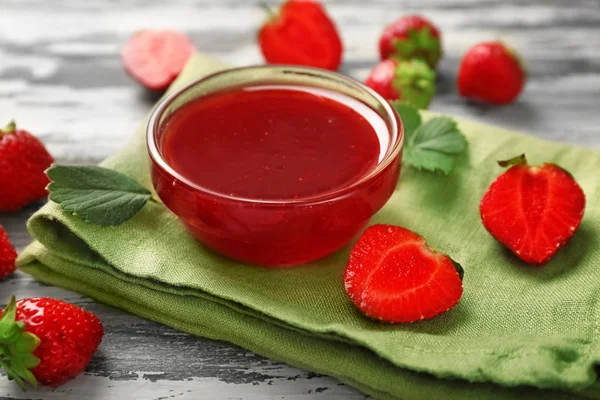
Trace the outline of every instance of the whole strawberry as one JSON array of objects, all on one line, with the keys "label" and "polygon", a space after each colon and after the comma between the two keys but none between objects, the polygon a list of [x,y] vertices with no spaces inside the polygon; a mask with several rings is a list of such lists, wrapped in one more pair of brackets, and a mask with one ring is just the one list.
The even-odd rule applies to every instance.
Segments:
[{"label": "whole strawberry", "polygon": [[379,43],[380,56],[382,60],[390,58],[396,58],[400,60],[408,60],[416,58],[425,60],[432,69],[436,67],[442,55],[442,47],[440,33],[438,29],[432,22],[421,16],[417,15],[403,16],[387,26],[384,30],[380,38]]},{"label": "whole strawberry", "polygon": [[391,323],[416,321],[430,318],[447,311],[458,303],[463,293],[462,280],[464,271],[461,266],[445,255],[434,251],[429,248],[422,237],[404,228],[398,226],[377,224],[367,229],[351,251],[345,274],[345,289],[350,299],[362,313],[372,318]]},{"label": "whole strawberry", "polygon": [[17,254],[14,248],[10,242],[7,234],[0,225],[0,280],[12,274],[15,270],[15,262]]},{"label": "whole strawberry", "polygon": [[21,129],[17,129],[15,123],[11,122],[8,126],[0,130],[0,211],[16,211],[30,203],[47,195],[46,187],[50,181],[44,172],[54,161],[42,143],[30,133]]},{"label": "whole strawberry", "polygon": [[374,67],[370,73],[365,83],[369,87],[373,89],[383,97],[388,100],[397,100],[414,106],[420,108],[427,108],[430,102],[435,93],[435,85],[436,73],[424,61],[417,59],[406,61],[398,61],[394,59],[388,59],[381,62]]},{"label": "whole strawberry", "polygon": [[579,226],[584,214],[586,200],[583,190],[570,174],[556,164],[547,163],[540,166],[530,166],[523,155],[510,160],[499,162],[502,167],[511,167],[496,179],[489,188],[481,201],[480,210],[482,221],[485,227],[494,237],[527,263],[535,265],[545,264],[573,235]]},{"label": "whole strawberry", "polygon": [[23,299],[17,302],[13,296],[1,315],[0,322],[0,365],[5,369],[7,376],[25,389],[25,381],[35,386],[40,385],[59,386],[83,372],[100,344],[103,334],[103,326],[97,317],[91,313],[76,306],[63,301],[50,298],[41,298]]},{"label": "whole strawberry", "polygon": [[341,62],[343,49],[340,37],[334,24],[320,3],[312,0],[287,0],[276,13],[269,11],[269,17],[258,33],[258,39],[261,50],[267,62],[275,64],[292,64],[316,67],[332,70],[337,70]]},{"label": "whole strawberry", "polygon": [[519,96],[523,89],[526,78],[526,74],[518,56],[513,50],[508,48],[501,42],[483,42],[474,46],[464,55],[459,68],[457,83],[459,92],[461,96],[486,103],[498,105],[503,105],[511,103]]}]

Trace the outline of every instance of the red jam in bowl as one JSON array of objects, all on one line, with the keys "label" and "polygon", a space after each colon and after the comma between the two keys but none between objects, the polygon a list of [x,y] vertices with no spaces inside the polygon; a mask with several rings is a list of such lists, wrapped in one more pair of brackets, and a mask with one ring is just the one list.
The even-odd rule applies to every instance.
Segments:
[{"label": "red jam in bowl", "polygon": [[399,153],[382,169],[381,162],[389,157],[395,138],[390,135],[390,124],[376,111],[364,103],[343,93],[317,87],[288,84],[258,84],[219,90],[188,101],[163,120],[155,136],[160,162],[153,156],[152,176],[156,190],[164,204],[180,217],[194,235],[207,246],[231,258],[250,263],[268,266],[288,266],[315,260],[331,253],[349,242],[366,224],[370,218],[390,197],[396,185],[399,172]]},{"label": "red jam in bowl", "polygon": [[164,129],[163,156],[174,169],[193,182],[209,190],[230,196],[261,200],[278,200],[295,199],[327,193],[350,185],[369,173],[377,166],[381,152],[377,129],[383,130],[382,137],[387,136],[387,129],[383,120],[372,110],[355,100],[317,89],[298,87],[255,86],[231,90],[192,101],[184,106],[172,116]]}]

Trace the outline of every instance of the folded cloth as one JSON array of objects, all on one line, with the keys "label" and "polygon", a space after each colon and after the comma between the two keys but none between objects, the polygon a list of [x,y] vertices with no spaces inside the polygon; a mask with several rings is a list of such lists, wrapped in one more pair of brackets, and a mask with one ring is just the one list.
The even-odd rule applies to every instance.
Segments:
[{"label": "folded cloth", "polygon": [[[430,245],[450,255],[465,267],[464,294],[459,304],[449,312],[430,320],[404,325],[383,324],[362,316],[349,301],[343,289],[343,274],[350,247],[322,260],[296,268],[270,269],[246,265],[226,259],[200,245],[155,196],[136,217],[117,227],[99,227],[62,211],[56,204],[48,203],[30,219],[28,227],[36,241],[19,256],[18,267],[43,282],[77,291],[107,304],[196,335],[230,342],[265,356],[320,373],[331,375],[379,399],[427,399],[600,398],[600,388],[594,367],[600,359],[599,305],[600,289],[600,189],[600,153],[541,140],[489,126],[457,119],[469,143],[468,155],[462,157],[454,174],[447,176],[404,168],[398,187],[388,204],[373,218],[372,223],[397,224],[422,234]],[[540,268],[527,266],[514,257],[486,232],[479,218],[479,202],[488,186],[502,170],[494,161],[509,158],[524,152],[533,163],[555,162],[571,172],[587,194],[587,209],[580,228],[566,248],[560,250],[547,266]],[[101,164],[130,176],[150,189],[149,162],[145,145],[145,122],[128,146]],[[226,64],[196,53],[171,89],[204,75],[226,68]]]}]

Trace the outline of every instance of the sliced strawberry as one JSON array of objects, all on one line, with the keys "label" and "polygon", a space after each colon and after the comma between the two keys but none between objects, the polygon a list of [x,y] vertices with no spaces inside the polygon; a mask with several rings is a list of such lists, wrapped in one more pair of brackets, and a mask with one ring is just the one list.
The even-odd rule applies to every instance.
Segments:
[{"label": "sliced strawberry", "polygon": [[433,251],[428,247],[422,237],[402,227],[379,224],[368,228],[352,250],[345,275],[345,289],[353,303],[367,316],[387,322],[410,322],[431,318],[448,310],[458,303],[462,295],[462,268],[447,256]]},{"label": "sliced strawberry", "polygon": [[542,166],[528,166],[525,156],[522,155],[511,160],[500,162],[503,167],[512,166],[491,185],[481,201],[480,210],[482,221],[487,230],[499,241],[506,246],[525,262],[535,265],[542,265],[549,261],[559,248],[565,245],[580,225],[585,209],[585,195],[581,187],[567,171],[555,164],[547,163]]},{"label": "sliced strawberry", "polygon": [[176,79],[195,49],[193,43],[182,33],[175,31],[142,30],[134,34],[127,42],[123,48],[121,54],[122,62],[127,72],[145,87],[152,90],[164,90]]},{"label": "sliced strawberry", "polygon": [[277,12],[269,11],[269,18],[258,31],[258,41],[262,52],[267,62],[273,64],[292,64],[316,67],[332,70],[337,70],[342,60],[343,47],[340,36],[334,23],[320,2],[311,0],[289,0],[284,3]]}]

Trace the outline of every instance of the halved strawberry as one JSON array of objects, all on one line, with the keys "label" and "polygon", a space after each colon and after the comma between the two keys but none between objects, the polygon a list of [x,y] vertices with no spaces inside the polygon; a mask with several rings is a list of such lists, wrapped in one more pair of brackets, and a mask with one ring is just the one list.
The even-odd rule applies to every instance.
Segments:
[{"label": "halved strawberry", "polygon": [[271,64],[292,64],[322,68],[334,71],[338,69],[342,60],[343,45],[335,24],[327,13],[325,8],[319,1],[309,0],[289,0],[284,2],[276,13],[268,9],[269,18],[258,31],[258,41],[262,52],[267,62]]},{"label": "halved strawberry", "polygon": [[430,250],[422,237],[402,227],[379,224],[368,228],[351,251],[350,257],[345,275],[345,289],[350,298],[362,313],[372,318],[388,322],[410,322],[431,318],[448,310],[458,303],[463,293],[462,280],[463,271],[461,266],[453,261],[446,255]]},{"label": "halved strawberry", "polygon": [[180,32],[167,30],[147,30],[136,32],[124,46],[121,53],[122,62],[127,72],[146,88],[159,91],[167,88],[178,76],[195,49],[194,45],[187,36]]},{"label": "halved strawberry", "polygon": [[565,245],[579,226],[584,214],[585,206],[585,195],[581,187],[567,171],[555,164],[547,163],[541,166],[529,166],[524,155],[509,160],[498,162],[503,167],[511,167],[494,181],[481,201],[480,210],[482,221],[487,230],[499,241],[506,246],[525,262],[535,265],[542,265],[549,261],[559,248]]}]

